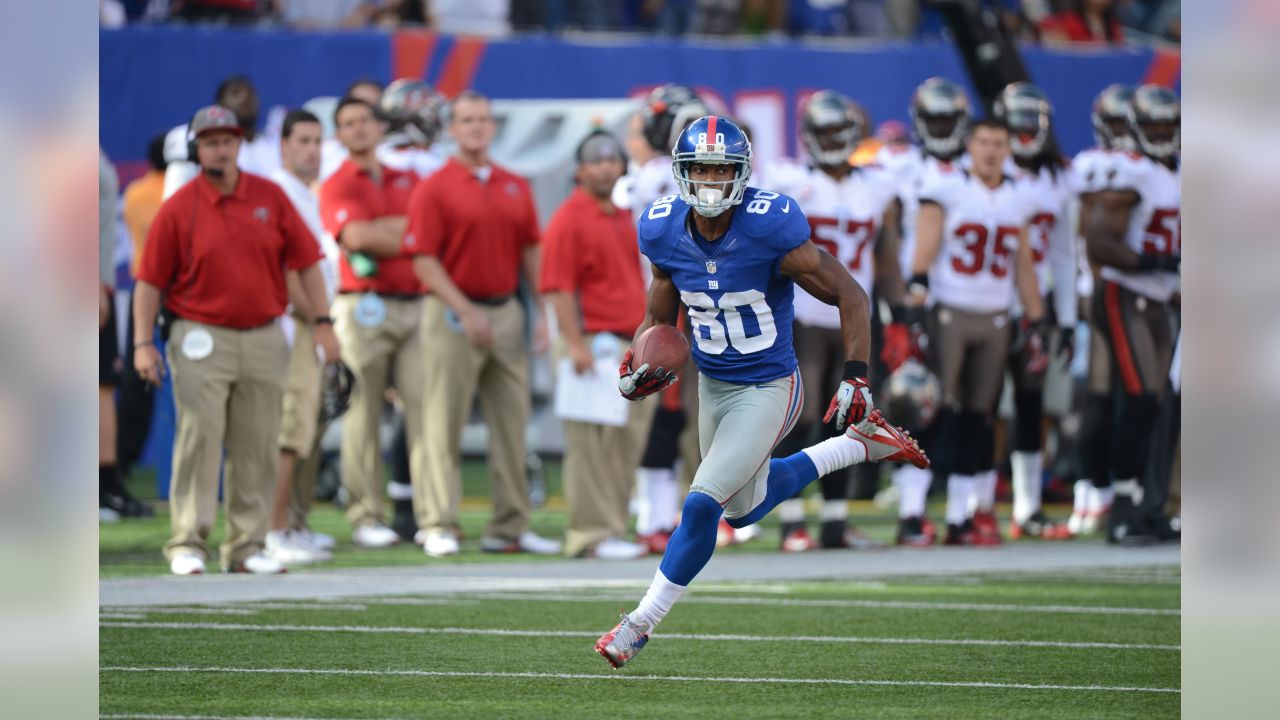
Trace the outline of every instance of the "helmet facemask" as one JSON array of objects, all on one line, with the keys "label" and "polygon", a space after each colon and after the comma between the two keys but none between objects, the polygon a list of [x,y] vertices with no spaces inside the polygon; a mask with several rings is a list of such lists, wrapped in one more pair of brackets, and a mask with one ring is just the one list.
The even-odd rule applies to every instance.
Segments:
[{"label": "helmet facemask", "polygon": [[[694,152],[673,152],[673,171],[682,199],[703,217],[716,217],[742,201],[751,172],[749,148],[747,154],[727,152],[723,142],[718,142],[723,136],[711,139],[701,138]],[[727,164],[735,166],[733,179],[723,181],[695,180],[690,178],[689,171],[694,164],[721,165]]]}]

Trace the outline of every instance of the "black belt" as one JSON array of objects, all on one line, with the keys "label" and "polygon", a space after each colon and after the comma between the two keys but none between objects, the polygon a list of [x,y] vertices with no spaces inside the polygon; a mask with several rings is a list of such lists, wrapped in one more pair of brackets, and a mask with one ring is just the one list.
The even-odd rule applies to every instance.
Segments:
[{"label": "black belt", "polygon": [[504,305],[514,297],[513,293],[504,295],[481,298],[468,296],[469,300],[474,303],[487,306],[495,307]]},{"label": "black belt", "polygon": [[[402,301],[409,301],[422,299],[423,295],[418,293],[388,293],[378,292],[374,294],[383,299]],[[337,295],[364,295],[369,293],[366,291],[347,290],[345,291],[339,291]]]}]

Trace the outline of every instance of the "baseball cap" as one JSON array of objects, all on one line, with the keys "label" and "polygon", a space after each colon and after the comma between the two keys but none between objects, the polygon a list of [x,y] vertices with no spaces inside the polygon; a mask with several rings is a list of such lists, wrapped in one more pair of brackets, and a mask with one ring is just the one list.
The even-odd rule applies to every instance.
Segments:
[{"label": "baseball cap", "polygon": [[576,155],[579,164],[595,163],[605,160],[614,159],[625,162],[626,158],[625,152],[620,142],[613,135],[599,129],[587,136],[578,147]]},{"label": "baseball cap", "polygon": [[243,136],[243,131],[239,125],[235,113],[229,109],[219,105],[210,105],[199,110],[192,119],[189,130],[191,138],[197,138],[203,133],[218,130],[226,130],[234,133],[239,136]]}]

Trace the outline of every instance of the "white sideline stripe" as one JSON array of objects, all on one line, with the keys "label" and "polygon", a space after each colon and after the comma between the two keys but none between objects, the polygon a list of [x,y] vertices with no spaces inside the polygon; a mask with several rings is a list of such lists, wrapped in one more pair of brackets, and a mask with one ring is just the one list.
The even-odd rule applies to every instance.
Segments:
[{"label": "white sideline stripe", "polygon": [[[810,599],[706,597],[686,596],[681,599],[682,604],[692,603],[726,605],[743,605],[890,609],[955,610],[961,611],[1128,615],[1181,616],[1181,609],[1091,606],[926,602],[918,601]],[[541,601],[582,601],[634,600],[634,596],[617,594],[572,595],[531,593],[475,593],[468,596],[483,599]]]},{"label": "white sideline stripe", "polygon": [[914,686],[971,688],[1159,693],[1182,693],[1179,688],[1130,687],[1120,686],[1028,684],[966,681],[883,680],[826,678],[726,677],[567,673],[430,671],[426,670],[367,670],[345,669],[207,667],[174,666],[170,667],[108,666],[100,668],[100,672],[183,672],[292,674],[371,676],[489,678],[594,680],[623,681],[709,682],[751,684],[765,683],[776,684],[870,686]]},{"label": "white sideline stripe", "polygon": [[97,716],[103,720],[341,720],[330,718],[306,718],[291,716],[230,716],[157,714],[135,713],[110,713]]},{"label": "white sideline stripe", "polygon": [[[979,639],[892,638],[844,636],[769,636],[730,634],[655,633],[653,637],[666,640],[839,643],[905,645],[991,646],[1014,647],[1080,649],[1151,650],[1180,651],[1180,645],[1125,643]],[[308,632],[451,635],[583,638],[596,638],[600,633],[593,631],[525,630],[493,628],[364,626],[346,626],[215,623],[145,622],[102,622],[99,627],[149,629]]]},{"label": "white sideline stripe", "polygon": [[133,613],[100,612],[99,619],[128,620],[146,620],[146,614]]},{"label": "white sideline stripe", "polygon": [[104,606],[102,612],[116,612],[158,614],[229,615],[248,616],[257,614],[257,610],[231,607],[198,607],[176,606]]}]

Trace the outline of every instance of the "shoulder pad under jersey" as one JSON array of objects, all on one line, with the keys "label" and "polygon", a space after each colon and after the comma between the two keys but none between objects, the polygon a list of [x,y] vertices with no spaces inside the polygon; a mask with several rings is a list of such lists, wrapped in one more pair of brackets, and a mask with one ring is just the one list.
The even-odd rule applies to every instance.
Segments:
[{"label": "shoulder pad under jersey", "polygon": [[675,240],[671,239],[682,226],[691,207],[677,195],[669,195],[658,198],[639,214],[638,229],[640,251],[653,262],[659,264],[669,256],[675,247]]},{"label": "shoulder pad under jersey", "polygon": [[790,250],[802,244],[811,235],[808,222],[796,201],[790,196],[748,186],[741,204],[735,208],[736,220],[739,231],[751,238],[766,240],[770,246],[783,250]]}]

